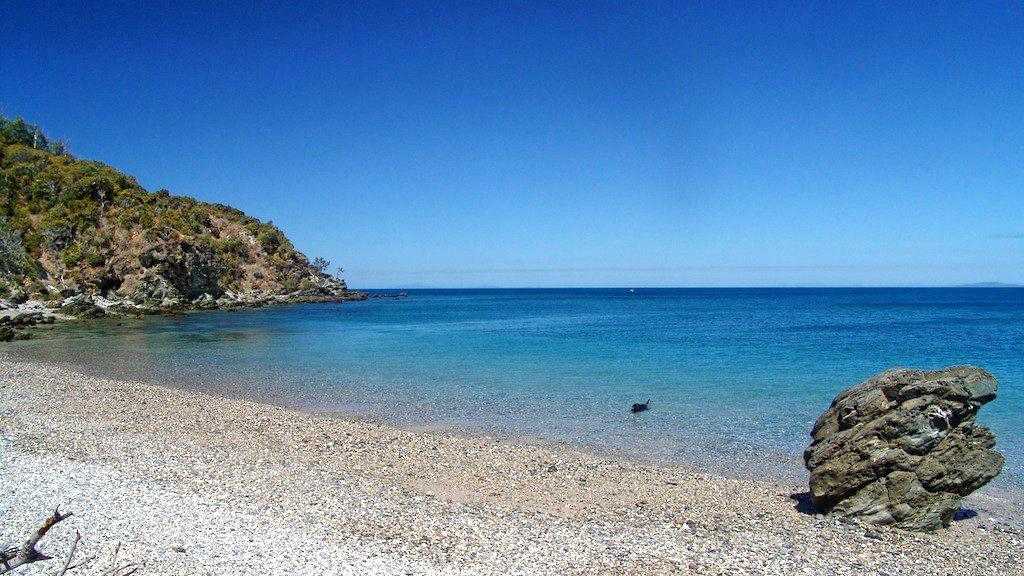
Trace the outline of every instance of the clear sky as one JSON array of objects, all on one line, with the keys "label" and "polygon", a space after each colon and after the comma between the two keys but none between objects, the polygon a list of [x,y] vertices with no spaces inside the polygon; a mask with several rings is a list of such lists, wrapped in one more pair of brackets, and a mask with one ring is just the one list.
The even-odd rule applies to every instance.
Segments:
[{"label": "clear sky", "polygon": [[914,4],[841,2],[804,8],[792,4],[648,2],[420,2],[57,2],[5,0],[0,18],[0,113],[40,124],[79,156],[102,160],[137,176],[145,187],[231,204],[281,227],[308,256],[322,255],[343,266],[354,287],[491,286],[927,285],[985,281],[1024,282],[1024,6],[1018,1]]}]

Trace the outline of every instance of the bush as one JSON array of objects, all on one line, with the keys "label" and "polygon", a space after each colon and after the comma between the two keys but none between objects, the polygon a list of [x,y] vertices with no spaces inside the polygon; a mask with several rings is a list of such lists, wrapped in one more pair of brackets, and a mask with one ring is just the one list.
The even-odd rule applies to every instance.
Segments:
[{"label": "bush", "polygon": [[215,252],[220,255],[234,255],[245,256],[247,253],[246,244],[242,239],[235,237],[225,237],[213,241],[213,247]]},{"label": "bush", "polygon": [[91,252],[85,257],[85,261],[91,266],[96,267],[102,266],[106,261],[106,257],[102,253],[98,252]]},{"label": "bush", "polygon": [[258,232],[257,239],[267,254],[275,254],[281,245],[283,240],[282,235],[277,229],[270,226],[265,226]]},{"label": "bush", "polygon": [[149,207],[140,207],[137,216],[138,223],[145,229],[153,229],[155,222],[155,216],[153,212]]},{"label": "bush", "polygon": [[16,232],[10,229],[5,222],[0,222],[0,275],[10,277],[24,274],[29,268],[29,257],[22,243],[20,235]]},{"label": "bush", "polygon": [[288,293],[294,292],[299,289],[299,281],[293,277],[285,277],[281,283],[284,291]]},{"label": "bush", "polygon": [[12,121],[0,116],[0,137],[9,144],[21,144],[27,146],[32,146],[34,142],[34,135],[37,128],[28,124],[21,118]]},{"label": "bush", "polygon": [[77,244],[74,244],[64,249],[61,253],[61,259],[66,267],[73,267],[82,261],[85,255],[81,246]]}]

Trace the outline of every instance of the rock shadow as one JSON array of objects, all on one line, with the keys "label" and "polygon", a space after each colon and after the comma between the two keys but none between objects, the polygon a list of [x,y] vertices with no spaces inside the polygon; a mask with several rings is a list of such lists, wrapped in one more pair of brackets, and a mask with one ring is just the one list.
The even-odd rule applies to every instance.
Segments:
[{"label": "rock shadow", "polygon": [[953,521],[957,522],[974,518],[975,518],[979,515],[975,510],[967,508],[961,508],[953,514]]},{"label": "rock shadow", "polygon": [[810,492],[799,492],[790,495],[790,499],[794,501],[794,509],[802,514],[815,515],[819,513],[813,502]]}]

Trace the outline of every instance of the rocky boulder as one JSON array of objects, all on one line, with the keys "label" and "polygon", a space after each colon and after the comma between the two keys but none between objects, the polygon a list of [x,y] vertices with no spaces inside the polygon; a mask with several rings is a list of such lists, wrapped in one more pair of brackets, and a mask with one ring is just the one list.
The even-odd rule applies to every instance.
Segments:
[{"label": "rocky boulder", "polygon": [[156,314],[160,310],[156,308],[148,308],[140,306],[129,300],[118,300],[110,302],[106,309],[107,315],[132,316],[139,316],[143,314]]},{"label": "rocky boulder", "polygon": [[990,431],[974,422],[979,408],[996,397],[996,379],[984,370],[972,367],[953,367],[938,371],[899,369],[887,371],[840,393],[816,422],[811,433],[812,441],[803,458],[809,471],[812,500],[820,510],[880,525],[892,525],[909,530],[933,530],[949,525],[963,498],[998,475],[1005,460],[995,449],[996,438]]},{"label": "rocky boulder", "polygon": [[201,298],[204,294],[219,295],[222,291],[219,286],[220,267],[217,262],[217,258],[210,246],[180,241],[176,243],[166,242],[148,249],[139,257],[139,262],[150,278],[148,287],[141,287],[143,297],[160,300],[173,300],[180,301]]},{"label": "rocky boulder", "polygon": [[204,293],[198,298],[192,301],[192,306],[197,309],[204,310],[209,310],[217,308],[218,305],[216,300],[208,293]]},{"label": "rocky boulder", "polygon": [[17,287],[16,289],[12,290],[10,295],[8,299],[12,304],[19,305],[25,303],[28,299],[28,295],[26,291]]},{"label": "rocky boulder", "polygon": [[8,342],[16,340],[26,340],[31,338],[29,333],[15,329],[14,325],[4,322],[0,322],[0,342]]},{"label": "rocky boulder", "polygon": [[90,319],[102,317],[106,314],[105,310],[96,304],[91,296],[84,294],[81,294],[70,297],[64,301],[59,309],[59,313],[82,319]]},{"label": "rocky boulder", "polygon": [[53,323],[52,316],[45,314],[41,311],[37,310],[26,310],[16,309],[4,314],[2,322],[18,328],[33,326],[39,324]]}]

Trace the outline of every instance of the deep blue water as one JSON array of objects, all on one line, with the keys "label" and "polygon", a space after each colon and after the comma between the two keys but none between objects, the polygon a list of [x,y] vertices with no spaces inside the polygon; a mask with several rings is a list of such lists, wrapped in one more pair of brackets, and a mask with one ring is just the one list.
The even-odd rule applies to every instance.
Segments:
[{"label": "deep blue water", "polygon": [[[294,306],[253,311],[196,313],[179,318],[153,318],[134,326],[94,325],[60,330],[60,337],[14,344],[32,355],[196,389],[261,398],[309,409],[361,414],[407,425],[458,429],[570,442],[658,461],[682,461],[718,469],[801,476],[800,456],[812,422],[839,390],[892,366],[934,368],[970,363],[990,370],[1000,381],[999,398],[983,409],[978,420],[994,429],[1008,461],[1001,483],[1019,486],[1024,475],[1024,435],[1020,428],[1024,394],[1024,289],[635,289],[532,290],[413,290],[406,299]],[[652,410],[638,417],[625,414],[630,403],[652,399]]]}]

